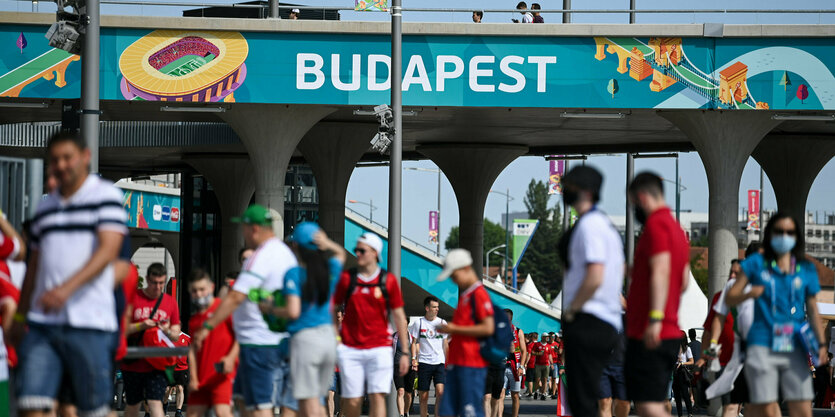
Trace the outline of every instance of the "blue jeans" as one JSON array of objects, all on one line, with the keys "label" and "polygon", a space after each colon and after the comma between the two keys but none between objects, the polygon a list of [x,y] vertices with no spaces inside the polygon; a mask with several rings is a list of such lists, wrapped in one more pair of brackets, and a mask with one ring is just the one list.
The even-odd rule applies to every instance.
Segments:
[{"label": "blue jeans", "polygon": [[236,380],[240,381],[242,392],[246,406],[250,409],[270,409],[274,407],[286,407],[294,410],[298,409],[297,403],[292,394],[292,383],[290,378],[289,363],[277,347],[241,346],[240,359]]},{"label": "blue jeans", "polygon": [[484,383],[474,383],[480,381],[485,381],[487,374],[487,368],[462,367],[462,366],[449,365],[447,368],[445,388],[438,415],[445,416],[484,417],[484,407],[483,403],[484,391]]},{"label": "blue jeans", "polygon": [[113,386],[113,333],[99,330],[76,328],[63,325],[49,325],[29,323],[29,330],[25,336],[19,350],[20,358],[16,391],[20,410],[48,410],[52,409],[64,376],[71,384],[75,403],[81,416],[104,416],[109,412]]}]

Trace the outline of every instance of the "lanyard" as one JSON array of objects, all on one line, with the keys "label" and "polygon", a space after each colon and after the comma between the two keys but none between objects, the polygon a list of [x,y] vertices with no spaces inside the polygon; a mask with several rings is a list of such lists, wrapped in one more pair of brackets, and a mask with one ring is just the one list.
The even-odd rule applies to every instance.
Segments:
[{"label": "lanyard", "polygon": [[[794,281],[797,279],[800,272],[800,267],[796,264],[796,260],[793,256],[791,259],[791,266],[790,270],[795,272],[792,274],[785,274],[789,280],[790,294],[790,307],[789,316],[791,319],[796,310],[795,305],[796,291]],[[775,282],[776,282],[774,271],[779,271],[779,275],[783,276],[783,271],[778,268],[776,261],[772,260],[770,266],[769,276],[770,274],[771,296],[772,318],[776,320],[777,308],[776,286]]]}]

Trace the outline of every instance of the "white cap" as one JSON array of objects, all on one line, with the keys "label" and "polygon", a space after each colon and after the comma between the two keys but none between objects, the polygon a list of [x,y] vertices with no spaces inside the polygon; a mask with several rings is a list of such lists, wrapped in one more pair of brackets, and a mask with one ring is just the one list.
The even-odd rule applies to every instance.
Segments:
[{"label": "white cap", "polygon": [[473,261],[470,252],[465,249],[454,249],[449,251],[444,260],[443,264],[443,268],[440,274],[437,278],[437,281],[442,281],[451,276],[454,271],[472,265]]},{"label": "white cap", "polygon": [[370,232],[366,232],[360,236],[357,242],[365,244],[369,246],[377,252],[378,257],[378,261],[381,259],[383,250],[383,243],[380,237],[375,234]]},{"label": "white cap", "polygon": [[297,8],[295,8],[291,10],[291,13],[294,13],[299,14],[300,12],[301,11]]}]

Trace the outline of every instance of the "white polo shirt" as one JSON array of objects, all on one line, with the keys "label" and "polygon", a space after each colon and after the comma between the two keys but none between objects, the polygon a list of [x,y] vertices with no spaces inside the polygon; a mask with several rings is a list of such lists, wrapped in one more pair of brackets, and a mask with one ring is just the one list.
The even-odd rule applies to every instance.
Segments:
[{"label": "white polo shirt", "polygon": [[587,264],[604,264],[604,274],[603,281],[592,296],[583,306],[581,311],[592,315],[610,324],[619,331],[622,329],[622,307],[620,299],[624,277],[624,252],[620,235],[605,214],[598,210],[592,210],[583,215],[575,226],[569,245],[568,255],[570,260],[570,267],[566,274],[564,289],[564,305],[568,308],[571,304],[585,278]]},{"label": "white polo shirt", "polygon": [[419,345],[419,353],[418,362],[432,365],[443,364],[446,360],[443,345],[448,336],[447,334],[438,332],[436,328],[447,323],[444,319],[437,317],[431,322],[424,317],[420,317],[419,320],[411,324],[408,329],[412,338],[416,340]]},{"label": "white polo shirt", "polygon": [[248,295],[247,299],[235,310],[233,317],[235,334],[238,341],[241,345],[259,346],[277,346],[289,333],[277,333],[270,330],[257,304],[249,299],[249,295],[252,291],[265,290],[271,293],[284,288],[284,277],[289,270],[297,266],[297,262],[293,253],[287,245],[277,238],[271,238],[262,244],[247,260],[233,286],[233,290]]},{"label": "white polo shirt", "polygon": [[[740,303],[736,308],[736,313],[734,325],[735,329],[743,339],[746,339],[753,322],[754,316],[754,306],[755,304],[753,299],[748,299]],[[729,280],[723,290],[713,309],[717,313],[723,316],[727,316],[731,312],[731,308],[727,305],[726,298],[727,294],[736,281],[735,278]],[[751,291],[752,286],[749,282],[742,291],[745,295]]]},{"label": "white polo shirt", "polygon": [[127,214],[122,204],[123,193],[112,184],[94,175],[88,175],[81,188],[65,200],[57,190],[49,194],[41,203],[32,222],[30,243],[33,249],[39,252],[35,285],[28,320],[36,323],[111,331],[118,330],[113,292],[114,284],[114,273],[112,264],[105,267],[97,277],[76,291],[58,312],[45,312],[39,301],[44,293],[62,284],[86,265],[99,245],[98,231],[112,231],[127,235]]}]

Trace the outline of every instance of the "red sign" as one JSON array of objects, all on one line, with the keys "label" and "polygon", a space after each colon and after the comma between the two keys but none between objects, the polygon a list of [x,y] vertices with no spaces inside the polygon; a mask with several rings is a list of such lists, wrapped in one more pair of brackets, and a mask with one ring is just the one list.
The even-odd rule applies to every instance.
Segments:
[{"label": "red sign", "polygon": [[760,220],[759,216],[760,206],[760,190],[748,190],[748,223],[747,230],[760,230]]},{"label": "red sign", "polygon": [[178,208],[171,207],[170,221],[174,223],[178,222],[180,217],[180,212]]}]

